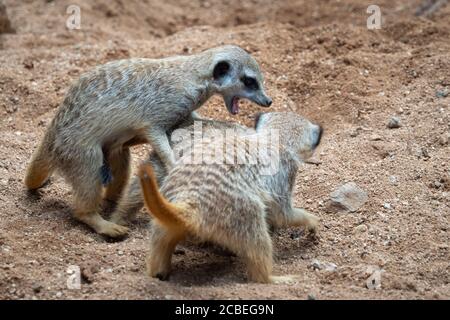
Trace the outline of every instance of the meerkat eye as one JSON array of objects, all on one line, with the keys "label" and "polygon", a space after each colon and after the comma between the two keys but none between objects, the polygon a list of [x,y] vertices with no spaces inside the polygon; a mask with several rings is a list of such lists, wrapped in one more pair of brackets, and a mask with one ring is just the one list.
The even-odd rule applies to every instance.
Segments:
[{"label": "meerkat eye", "polygon": [[257,90],[259,88],[258,85],[258,84],[255,78],[245,76],[241,78],[241,80],[247,88],[254,90]]}]

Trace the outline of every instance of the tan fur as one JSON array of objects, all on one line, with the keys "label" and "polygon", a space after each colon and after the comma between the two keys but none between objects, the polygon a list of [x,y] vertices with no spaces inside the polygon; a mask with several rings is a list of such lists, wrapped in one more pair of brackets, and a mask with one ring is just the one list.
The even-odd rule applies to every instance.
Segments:
[{"label": "tan fur", "polygon": [[[111,216],[110,221],[122,225],[126,226],[128,223],[144,205],[144,202],[140,185],[139,179],[136,175],[127,186],[118,202],[117,206]],[[201,124],[202,129],[206,135],[214,130],[219,130],[224,136],[227,130],[231,130],[235,133],[241,135],[252,133],[254,133],[254,129],[243,126],[237,123],[217,120],[201,119],[197,119],[196,122]],[[153,151],[149,155],[145,162],[146,163],[151,165],[155,171],[155,175],[158,185],[162,183],[167,175],[167,169],[163,164],[157,153]],[[190,118],[183,122],[174,130],[183,129],[189,130],[192,136],[194,128],[194,119]],[[170,138],[171,145],[174,149],[178,147],[178,143],[173,143]],[[169,136],[173,135],[169,132]]]},{"label": "tan fur", "polygon": [[[299,162],[309,157],[320,140],[321,128],[292,113],[270,113],[264,115],[264,119],[259,121],[253,138],[257,137],[263,139],[267,130],[276,129],[280,130],[280,169],[272,175],[264,175],[260,165],[240,164],[185,164],[181,161],[170,171],[159,189],[152,167],[145,163],[140,171],[140,179],[146,206],[156,219],[152,226],[149,255],[147,266],[150,276],[167,279],[170,272],[170,259],[177,243],[188,235],[193,235],[205,241],[214,242],[234,252],[246,260],[248,276],[251,281],[267,283],[276,283],[290,281],[293,277],[277,277],[272,275],[272,244],[268,230],[268,223],[278,227],[295,226],[303,226],[312,231],[316,230],[318,218],[302,209],[292,207],[292,191]],[[213,149],[209,140],[202,145],[207,151]],[[250,137],[236,137],[236,145]]]},{"label": "tan fur", "polygon": [[[262,76],[256,61],[241,48],[234,46],[222,46],[189,56],[180,56],[161,59],[129,59],[110,62],[82,75],[69,89],[64,100],[47,130],[41,143],[34,153],[25,178],[25,185],[30,191],[41,187],[55,169],[72,185],[75,202],[75,217],[86,223],[99,233],[112,237],[119,237],[128,233],[128,228],[105,220],[98,214],[104,188],[105,198],[114,201],[120,198],[129,178],[130,156],[129,147],[140,143],[150,143],[166,169],[172,167],[175,161],[166,133],[186,119],[197,117],[194,111],[214,94],[221,94],[229,111],[235,113],[237,98],[246,98],[263,106],[270,106],[271,100],[264,93]],[[251,89],[242,82],[243,77],[251,77],[258,84]]]}]

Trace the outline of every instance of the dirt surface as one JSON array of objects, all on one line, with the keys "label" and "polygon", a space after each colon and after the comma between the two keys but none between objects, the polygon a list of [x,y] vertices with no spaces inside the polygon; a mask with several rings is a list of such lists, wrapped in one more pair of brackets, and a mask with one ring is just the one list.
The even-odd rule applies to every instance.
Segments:
[{"label": "dirt surface", "polygon": [[[383,21],[381,30],[367,30],[366,25],[368,1],[265,1],[171,0],[25,1],[5,0],[5,4],[14,33],[0,34],[0,298],[7,299],[155,299],[200,298],[343,299],[450,299],[450,233],[449,229],[450,199],[450,4],[425,18],[413,16],[420,1],[379,0]],[[296,185],[295,204],[310,210],[321,218],[320,239],[312,242],[301,229],[278,230],[273,237],[276,252],[274,274],[299,274],[299,281],[289,285],[246,284],[245,267],[239,258],[222,254],[210,248],[190,244],[182,245],[174,256],[172,278],[166,282],[148,278],[144,273],[148,217],[140,215],[129,237],[121,242],[108,242],[72,218],[70,189],[58,175],[36,196],[28,195],[22,182],[26,165],[71,82],[91,67],[111,60],[130,57],[158,57],[195,52],[221,44],[237,44],[251,52],[261,65],[265,75],[268,94],[273,98],[272,110],[297,112],[323,125],[325,133],[316,156],[319,165],[302,165]],[[328,209],[329,194],[346,182],[354,182],[368,194],[367,202],[356,212],[335,212]],[[221,99],[215,97],[199,110],[201,115],[251,124],[259,107],[246,103],[237,117],[228,115]],[[66,29],[66,7],[75,3],[81,7],[81,30]],[[80,290],[68,289],[66,285],[69,265],[80,266],[84,281]],[[381,275],[381,287],[369,290],[366,281],[374,272]],[[149,147],[133,148],[134,166],[145,156]],[[400,119],[401,128],[389,129],[387,125],[393,115]]]}]

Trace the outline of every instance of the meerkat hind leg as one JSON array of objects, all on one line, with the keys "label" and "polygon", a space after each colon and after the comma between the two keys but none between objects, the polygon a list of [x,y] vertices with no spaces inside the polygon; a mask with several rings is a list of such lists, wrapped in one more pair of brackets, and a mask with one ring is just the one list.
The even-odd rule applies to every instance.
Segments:
[{"label": "meerkat hind leg", "polygon": [[124,191],[118,202],[117,206],[111,216],[109,220],[117,224],[125,226],[131,220],[144,205],[144,203],[141,189],[140,184],[138,179],[133,179],[127,186]]},{"label": "meerkat hind leg", "polygon": [[252,227],[252,232],[247,234],[241,233],[238,238],[243,240],[240,244],[238,250],[239,254],[245,258],[247,264],[248,274],[249,281],[264,283],[270,283],[271,281],[272,266],[273,262],[272,251],[272,244],[270,236],[267,230],[261,226],[262,227]]},{"label": "meerkat hind leg", "polygon": [[158,225],[154,224],[151,237],[149,255],[146,262],[147,266],[147,272],[149,276],[157,278],[161,280],[167,280],[170,274],[172,256],[176,246],[186,235],[182,232],[174,232]]},{"label": "meerkat hind leg", "polygon": [[25,184],[28,190],[35,190],[43,186],[52,172],[51,162],[47,155],[43,153],[40,146],[33,156],[32,160],[28,167],[25,179]]},{"label": "meerkat hind leg", "polygon": [[87,174],[83,176],[77,176],[77,179],[73,183],[75,202],[74,200],[75,206],[74,217],[85,223],[95,230],[97,233],[114,238],[121,237],[128,233],[128,228],[116,224],[108,221],[102,218],[98,211],[100,207],[101,201],[102,187],[100,179],[100,175],[96,176],[95,173]]},{"label": "meerkat hind leg", "polygon": [[106,190],[104,198],[111,201],[116,202],[120,197],[126,185],[130,175],[130,152],[129,148],[125,147],[125,148],[118,150],[113,151],[108,158],[107,162],[110,168],[112,176],[112,181],[106,186]]},{"label": "meerkat hind leg", "polygon": [[295,282],[296,276],[289,275],[283,276],[278,276],[272,275],[273,258],[272,251],[272,242],[265,223],[259,223],[245,230],[251,229],[252,233],[241,234],[240,236],[242,240],[239,246],[238,252],[245,257],[247,264],[249,280],[261,283],[286,284]]}]

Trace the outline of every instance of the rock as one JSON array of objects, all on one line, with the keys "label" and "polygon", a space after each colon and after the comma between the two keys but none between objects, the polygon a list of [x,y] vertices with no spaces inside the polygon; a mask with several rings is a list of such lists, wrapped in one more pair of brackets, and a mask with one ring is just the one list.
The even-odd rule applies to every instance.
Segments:
[{"label": "rock", "polygon": [[410,142],[407,146],[407,150],[409,154],[415,156],[419,159],[429,160],[430,156],[428,151],[425,147],[421,147],[415,144],[410,144]]},{"label": "rock", "polygon": [[34,62],[30,59],[26,59],[25,61],[24,59],[23,66],[27,69],[33,69],[34,67]]},{"label": "rock", "polygon": [[96,270],[94,266],[89,268],[87,267],[82,267],[80,271],[81,271],[81,279],[82,283],[89,284],[91,284],[93,281],[94,276],[93,275],[95,272]]},{"label": "rock", "polygon": [[446,89],[442,89],[444,90],[437,90],[436,93],[436,97],[439,98],[445,98],[449,95],[449,91]]},{"label": "rock", "polygon": [[43,286],[42,285],[37,283],[36,285],[35,283],[32,287],[33,292],[36,293],[40,293],[43,288]]},{"label": "rock", "polygon": [[446,190],[450,189],[450,179],[449,179],[446,177],[442,177],[438,179],[429,184],[430,187],[432,188]]},{"label": "rock", "polygon": [[134,272],[138,272],[140,270],[139,267],[140,266],[134,265],[130,267],[130,271]]},{"label": "rock", "polygon": [[350,134],[350,137],[357,137],[359,133],[359,132],[355,130],[356,131],[352,131]]},{"label": "rock", "polygon": [[13,27],[12,29],[10,21],[7,15],[6,8],[2,1],[0,0],[0,34],[3,33],[9,33],[14,32]]},{"label": "rock", "polygon": [[357,211],[367,200],[367,193],[362,189],[354,182],[350,182],[341,186],[330,194],[331,202],[331,207],[340,210],[346,210],[352,212]]},{"label": "rock", "polygon": [[58,291],[56,294],[56,298],[61,298],[62,296],[62,292]]},{"label": "rock", "polygon": [[400,119],[398,117],[392,116],[394,117],[391,117],[387,125],[388,128],[392,129],[396,128],[400,128],[401,126]]},{"label": "rock", "polygon": [[357,225],[359,226],[355,227],[355,231],[358,232],[362,233],[367,232],[368,228],[365,224],[360,224],[362,225]]},{"label": "rock", "polygon": [[383,270],[377,267],[376,267],[371,266],[367,268],[366,273],[371,275],[367,278],[366,282],[366,286],[368,289],[375,290],[381,289],[381,275]]},{"label": "rock", "polygon": [[301,231],[299,230],[295,230],[290,233],[290,238],[293,240],[299,239],[301,235]]},{"label": "rock", "polygon": [[389,182],[394,185],[397,185],[398,181],[398,178],[397,177],[392,175],[393,176],[389,176]]},{"label": "rock", "polygon": [[392,209],[392,207],[390,203],[385,203],[384,202],[383,207],[388,210]]},{"label": "rock", "polygon": [[439,139],[439,144],[443,146],[447,145],[449,143],[450,137],[450,133],[446,133],[442,135],[441,135]]},{"label": "rock", "polygon": [[382,140],[382,137],[376,134],[372,134],[374,135],[371,135],[369,139],[372,141],[378,141]]},{"label": "rock", "polygon": [[337,265],[333,263],[326,262],[322,262],[316,259],[314,259],[311,263],[311,265],[310,265],[313,270],[323,270],[331,272],[333,272],[337,270]]}]

